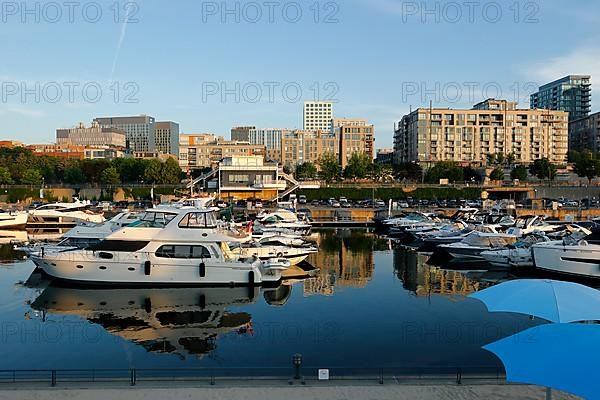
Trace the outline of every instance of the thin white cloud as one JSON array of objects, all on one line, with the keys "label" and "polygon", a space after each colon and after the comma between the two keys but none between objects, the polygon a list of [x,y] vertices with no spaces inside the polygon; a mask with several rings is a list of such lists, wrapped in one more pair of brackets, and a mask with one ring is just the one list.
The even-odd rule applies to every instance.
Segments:
[{"label": "thin white cloud", "polygon": [[125,18],[121,26],[121,30],[112,66],[109,81],[112,84],[122,46],[125,39],[127,28],[129,24],[129,19],[131,15],[131,12],[135,10],[135,8],[131,6],[126,7],[126,13]]},{"label": "thin white cloud", "polygon": [[[544,84],[568,75],[591,75],[593,83],[595,77],[600,78],[600,45],[594,44],[579,47],[567,53],[528,65],[521,68],[521,72],[528,80],[537,82],[539,84]],[[592,111],[598,111],[595,107],[598,102],[593,99],[600,94],[600,90],[592,84]]]},{"label": "thin white cloud", "polygon": [[45,112],[40,110],[23,107],[10,106],[8,107],[0,108],[0,114],[4,115],[15,114],[31,118],[41,118],[46,116]]}]

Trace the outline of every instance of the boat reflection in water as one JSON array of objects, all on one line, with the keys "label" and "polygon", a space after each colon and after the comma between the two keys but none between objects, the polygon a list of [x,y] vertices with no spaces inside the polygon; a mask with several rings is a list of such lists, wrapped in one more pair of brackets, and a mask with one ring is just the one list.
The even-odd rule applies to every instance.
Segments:
[{"label": "boat reflection in water", "polygon": [[472,293],[484,289],[509,277],[507,271],[501,271],[497,272],[477,269],[468,269],[468,265],[463,268],[455,269],[456,265],[441,266],[428,264],[429,256],[399,248],[394,250],[393,257],[395,275],[403,282],[405,289],[419,296],[428,296],[433,294],[455,296],[467,296]]},{"label": "boat reflection in water", "polygon": [[[230,312],[227,308],[254,303],[263,290],[257,287],[221,288],[129,289],[88,289],[68,287],[48,286],[32,304],[32,308],[45,314],[71,315],[83,318],[94,324],[102,326],[107,332],[140,345],[150,352],[176,354],[184,358],[189,355],[206,355],[216,349],[216,340],[219,335],[235,332],[241,335],[252,333],[252,316],[245,312]],[[276,305],[285,304],[291,292],[291,287],[283,286],[269,291],[264,291],[264,299]]]}]

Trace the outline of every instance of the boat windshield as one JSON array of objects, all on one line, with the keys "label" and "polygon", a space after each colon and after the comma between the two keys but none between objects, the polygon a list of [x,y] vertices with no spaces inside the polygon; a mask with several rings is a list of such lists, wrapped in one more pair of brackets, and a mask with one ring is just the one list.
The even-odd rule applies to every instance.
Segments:
[{"label": "boat windshield", "polygon": [[182,228],[203,229],[204,228],[216,228],[218,224],[217,225],[217,220],[213,212],[189,212],[179,223],[179,227]]},{"label": "boat windshield", "polygon": [[132,223],[127,226],[130,227],[142,227],[161,228],[165,227],[168,223],[172,221],[176,214],[164,212],[154,212],[146,211],[139,220]]},{"label": "boat windshield", "polygon": [[516,241],[508,237],[489,236],[473,235],[469,235],[464,239],[462,243],[472,246],[481,247],[505,247]]}]

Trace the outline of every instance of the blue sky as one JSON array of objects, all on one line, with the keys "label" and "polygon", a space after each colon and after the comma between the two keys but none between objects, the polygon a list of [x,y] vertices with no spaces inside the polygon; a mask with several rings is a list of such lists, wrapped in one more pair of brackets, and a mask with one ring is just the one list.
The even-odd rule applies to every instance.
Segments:
[{"label": "blue sky", "polygon": [[[56,128],[73,126],[98,116],[150,114],[161,120],[176,120],[184,133],[211,132],[229,137],[229,129],[236,125],[302,128],[302,101],[333,97],[335,116],[365,118],[376,124],[377,148],[392,146],[393,124],[412,108],[427,106],[468,107],[488,96],[519,100],[522,107],[528,107],[528,94],[538,85],[570,73],[600,75],[600,3],[582,0],[533,2],[523,1],[473,2],[404,2],[393,0],[296,1],[219,2],[142,0],[132,4],[108,2],[80,2],[70,8],[58,1],[58,7],[36,2],[3,2],[0,24],[2,56],[0,64],[0,138],[36,143],[54,142]],[[593,111],[600,111],[596,104],[597,90],[593,96]]]}]

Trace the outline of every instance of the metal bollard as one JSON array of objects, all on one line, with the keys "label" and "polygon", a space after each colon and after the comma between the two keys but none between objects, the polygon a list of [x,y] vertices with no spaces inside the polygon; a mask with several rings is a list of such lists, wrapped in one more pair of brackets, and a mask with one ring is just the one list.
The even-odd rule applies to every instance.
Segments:
[{"label": "metal bollard", "polygon": [[457,371],[457,376],[456,381],[457,379],[457,384],[462,384],[462,372],[460,368],[458,368]]},{"label": "metal bollard", "polygon": [[294,368],[295,373],[294,374],[294,379],[297,380],[301,379],[301,375],[302,355],[300,354],[295,354],[292,358],[292,360]]},{"label": "metal bollard", "polygon": [[136,371],[135,369],[131,369],[130,374],[130,385],[135,387],[137,378]]},{"label": "metal bollard", "polygon": [[51,386],[54,387],[56,386],[56,372],[57,371],[53,370],[51,372]]}]

